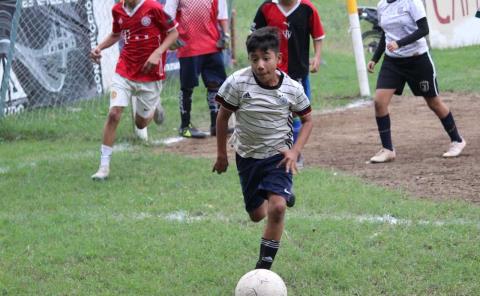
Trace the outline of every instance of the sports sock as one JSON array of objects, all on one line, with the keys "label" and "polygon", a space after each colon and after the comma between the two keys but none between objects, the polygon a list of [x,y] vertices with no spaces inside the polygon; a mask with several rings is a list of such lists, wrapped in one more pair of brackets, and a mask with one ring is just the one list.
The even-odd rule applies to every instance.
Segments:
[{"label": "sports sock", "polygon": [[181,121],[181,129],[190,125],[190,116],[192,103],[192,99],[193,89],[186,88],[182,88],[180,92],[179,98],[179,102]]},{"label": "sports sock", "polygon": [[280,241],[273,240],[269,240],[264,238],[261,239],[260,250],[259,259],[257,263],[255,268],[258,269],[270,269],[273,263],[273,261],[278,250],[280,246]]},{"label": "sports sock", "polygon": [[452,142],[454,141],[458,142],[462,142],[462,139],[459,134],[456,126],[455,121],[451,112],[449,112],[449,113],[445,118],[441,119],[441,122],[445,130],[448,134]]},{"label": "sports sock", "polygon": [[112,153],[113,149],[112,147],[101,144],[101,156],[100,165],[103,166],[109,166]]},{"label": "sports sock", "polygon": [[211,127],[215,127],[216,125],[216,120],[219,107],[219,105],[215,100],[216,94],[217,96],[218,89],[208,89],[207,92],[207,101],[210,111]]},{"label": "sports sock", "polygon": [[393,151],[393,146],[391,137],[390,120],[389,114],[386,115],[382,117],[376,117],[376,120],[380,137],[381,138],[382,146],[387,149]]}]

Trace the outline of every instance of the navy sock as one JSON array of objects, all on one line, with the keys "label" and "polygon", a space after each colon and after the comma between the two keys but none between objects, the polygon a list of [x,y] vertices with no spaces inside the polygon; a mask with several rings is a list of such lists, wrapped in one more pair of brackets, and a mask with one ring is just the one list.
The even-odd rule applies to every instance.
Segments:
[{"label": "navy sock", "polygon": [[216,119],[219,108],[219,104],[216,102],[215,98],[217,94],[218,90],[219,89],[208,89],[207,92],[207,101],[210,111],[211,127],[215,127],[216,125]]},{"label": "navy sock", "polygon": [[181,119],[181,129],[190,125],[190,116],[192,103],[192,99],[193,89],[183,88],[182,88],[180,92],[179,99],[179,103]]},{"label": "navy sock", "polygon": [[273,263],[273,261],[278,250],[280,246],[280,241],[273,240],[269,240],[262,238],[261,241],[259,259],[256,265],[255,269],[270,269]]},{"label": "navy sock", "polygon": [[448,134],[452,142],[454,141],[458,142],[462,142],[462,140],[459,134],[456,126],[455,121],[451,112],[449,112],[449,113],[445,118],[441,119],[440,119],[443,126],[445,130]]},{"label": "navy sock", "polygon": [[390,118],[388,113],[386,116],[382,117],[376,117],[376,120],[380,137],[381,138],[382,146],[387,149],[393,151],[393,146],[391,137],[390,122]]}]

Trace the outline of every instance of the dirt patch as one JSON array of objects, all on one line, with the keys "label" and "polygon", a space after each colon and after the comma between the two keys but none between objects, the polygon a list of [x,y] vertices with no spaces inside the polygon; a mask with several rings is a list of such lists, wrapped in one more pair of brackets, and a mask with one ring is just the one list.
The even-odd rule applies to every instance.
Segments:
[{"label": "dirt patch", "polygon": [[[443,99],[451,109],[461,134],[467,140],[467,145],[462,156],[454,159],[444,159],[440,156],[448,149],[449,139],[437,117],[427,106],[422,98],[412,97],[394,97],[391,106],[392,136],[398,158],[394,162],[385,164],[369,164],[365,162],[378,151],[381,146],[374,117],[373,105],[369,104],[361,107],[314,114],[314,129],[310,139],[304,150],[306,166],[313,167],[331,168],[351,174],[378,185],[403,190],[417,197],[439,200],[458,199],[480,203],[480,131],[478,110],[480,109],[480,94],[444,94]],[[216,142],[214,137],[203,140],[186,140],[165,149],[171,152],[215,159]]]}]

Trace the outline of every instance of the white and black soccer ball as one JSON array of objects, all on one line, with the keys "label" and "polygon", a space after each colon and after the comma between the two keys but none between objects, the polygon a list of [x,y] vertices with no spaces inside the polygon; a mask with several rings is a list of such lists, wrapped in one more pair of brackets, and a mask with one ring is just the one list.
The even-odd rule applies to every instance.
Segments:
[{"label": "white and black soccer ball", "polygon": [[242,276],[237,284],[235,291],[235,296],[287,296],[287,289],[285,284],[281,277],[275,273],[269,270],[263,269],[257,269],[249,272]]}]

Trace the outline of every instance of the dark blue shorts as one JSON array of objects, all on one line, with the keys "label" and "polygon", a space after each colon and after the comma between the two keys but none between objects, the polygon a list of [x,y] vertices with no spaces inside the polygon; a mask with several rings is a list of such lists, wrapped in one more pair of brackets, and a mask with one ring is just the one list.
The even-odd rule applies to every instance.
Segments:
[{"label": "dark blue shorts", "polygon": [[189,88],[191,89],[199,85],[199,75],[201,74],[204,85],[208,87],[208,84],[216,84],[219,88],[226,79],[226,75],[222,51],[214,53],[196,56],[181,58],[179,59],[180,65],[180,78],[181,88]]},{"label": "dark blue shorts", "polygon": [[236,154],[236,160],[237,170],[239,175],[245,204],[245,208],[247,212],[251,212],[261,206],[264,200],[268,198],[267,194],[270,192],[282,196],[288,201],[292,195],[292,173],[285,173],[285,167],[276,167],[283,158],[282,153],[265,159],[244,158]]}]

